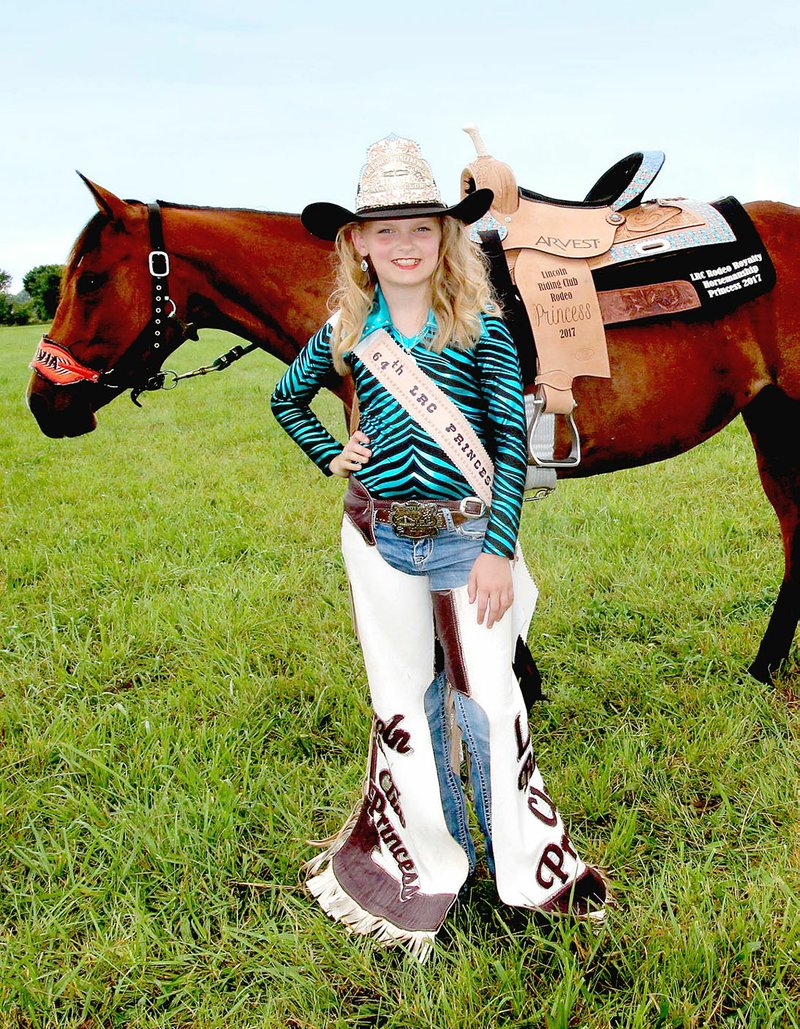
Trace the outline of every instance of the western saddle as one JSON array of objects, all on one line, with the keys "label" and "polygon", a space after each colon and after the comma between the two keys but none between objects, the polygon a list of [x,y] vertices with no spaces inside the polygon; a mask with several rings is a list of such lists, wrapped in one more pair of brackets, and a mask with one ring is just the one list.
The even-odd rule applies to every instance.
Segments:
[{"label": "western saddle", "polygon": [[[687,310],[701,306],[693,286],[681,281],[597,293],[591,271],[613,262],[651,257],[672,246],[668,234],[706,225],[706,206],[681,200],[640,201],[665,162],[661,151],[636,152],[622,159],[602,175],[581,202],[558,200],[519,187],[510,166],[490,156],[475,126],[467,126],[478,155],[462,172],[461,196],[486,186],[494,191],[494,201],[489,213],[472,227],[472,238],[482,243],[492,265],[495,281],[504,282],[522,301],[535,345],[535,355],[521,355],[528,411],[531,462],[541,468],[570,467],[580,462],[580,441],[574,418],[573,379],[579,376],[610,377],[604,325]],[[566,415],[573,440],[568,458],[558,460],[537,453],[534,439],[540,418],[546,414]]]}]

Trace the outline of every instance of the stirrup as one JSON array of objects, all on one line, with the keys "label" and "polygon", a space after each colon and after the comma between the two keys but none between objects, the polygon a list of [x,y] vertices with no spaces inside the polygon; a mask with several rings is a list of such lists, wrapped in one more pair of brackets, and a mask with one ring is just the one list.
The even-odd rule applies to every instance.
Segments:
[{"label": "stirrup", "polygon": [[534,435],[541,416],[544,414],[545,400],[543,389],[540,385],[535,396],[529,401],[534,410],[527,429],[529,461],[541,468],[569,468],[579,466],[581,459],[581,446],[579,432],[572,412],[566,415],[571,437],[569,454],[566,458],[558,460],[542,458],[536,455],[533,445]]}]

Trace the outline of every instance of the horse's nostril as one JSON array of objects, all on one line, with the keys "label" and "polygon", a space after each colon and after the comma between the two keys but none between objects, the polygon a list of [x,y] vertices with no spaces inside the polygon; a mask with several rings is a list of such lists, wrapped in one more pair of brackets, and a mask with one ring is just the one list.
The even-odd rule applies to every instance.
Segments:
[{"label": "horse's nostril", "polygon": [[81,436],[94,430],[97,423],[94,413],[87,407],[69,406],[62,410],[55,410],[47,397],[30,389],[27,399],[28,406],[42,433],[52,439]]},{"label": "horse's nostril", "polygon": [[30,411],[38,421],[41,416],[45,414],[46,405],[40,395],[29,390],[26,395],[26,400]]},{"label": "horse's nostril", "polygon": [[50,438],[63,438],[65,433],[63,428],[54,417],[52,411],[45,398],[34,392],[29,392],[27,399],[29,408],[37,423],[42,433]]}]

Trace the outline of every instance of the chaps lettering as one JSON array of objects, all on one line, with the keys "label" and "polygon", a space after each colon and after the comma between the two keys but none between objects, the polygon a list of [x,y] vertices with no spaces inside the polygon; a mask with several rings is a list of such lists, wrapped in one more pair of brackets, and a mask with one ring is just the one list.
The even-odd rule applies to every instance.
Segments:
[{"label": "chaps lettering", "polygon": [[531,740],[526,723],[524,735],[521,716],[518,714],[515,719],[515,732],[517,751],[517,759],[522,762],[518,776],[518,789],[522,792],[527,788],[536,766],[535,759],[531,745]]},{"label": "chaps lettering", "polygon": [[565,854],[562,848],[555,844],[547,844],[541,858],[536,871],[536,880],[542,888],[548,889],[555,885],[556,879],[563,885],[567,883],[569,876],[564,869]]},{"label": "chaps lettering", "polygon": [[548,889],[554,885],[557,878],[563,885],[569,880],[569,876],[564,867],[566,855],[577,863],[578,856],[566,832],[563,832],[561,840],[561,845],[549,844],[545,849],[539,862],[536,873],[537,882],[544,888]]},{"label": "chaps lettering", "polygon": [[419,892],[418,874],[414,863],[385,812],[386,799],[373,782],[370,786],[368,797],[368,808],[375,828],[383,844],[396,863],[401,876],[401,900],[408,900]]},{"label": "chaps lettering", "polygon": [[388,723],[376,717],[376,732],[385,745],[399,753],[403,754],[412,753],[413,749],[410,745],[410,734],[405,730],[398,727],[404,716],[396,713]]},{"label": "chaps lettering", "polygon": [[557,811],[553,802],[545,792],[532,787],[529,793],[527,802],[530,812],[543,823],[552,827],[556,826],[558,820]]},{"label": "chaps lettering", "polygon": [[389,771],[385,769],[380,774],[378,778],[380,787],[383,791],[387,801],[397,816],[402,826],[405,827],[406,825],[400,802],[399,792],[396,787]]}]

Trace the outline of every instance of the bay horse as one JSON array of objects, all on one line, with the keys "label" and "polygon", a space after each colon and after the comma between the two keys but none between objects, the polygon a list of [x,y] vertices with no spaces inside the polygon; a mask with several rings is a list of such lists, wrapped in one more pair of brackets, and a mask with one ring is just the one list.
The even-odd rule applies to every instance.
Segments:
[{"label": "bay horse", "polygon": [[[35,371],[27,389],[27,402],[43,433],[54,438],[79,436],[96,428],[95,412],[130,387],[133,395],[161,366],[164,359],[201,327],[224,329],[258,345],[288,364],[326,317],[326,299],[331,288],[331,246],[306,234],[295,214],[160,204],[157,230],[153,222],[155,205],[126,201],[84,178],[99,208],[73,246],[63,277],[61,297],[49,338],[61,358],[75,367],[73,385],[56,385]],[[762,485],[781,525],[786,570],[765,635],[749,671],[758,681],[769,682],[789,653],[800,611],[800,209],[777,202],[754,202],[746,207],[772,258],[778,275],[776,288],[713,322],[672,321],[610,328],[607,333],[612,379],[581,378],[574,382],[582,444],[582,464],[562,472],[567,476],[589,476],[666,459],[697,446],[742,413],[755,448]],[[349,410],[353,400],[350,379],[335,379],[329,386]],[[169,283],[169,301],[162,301],[152,284],[161,277]],[[569,440],[557,438],[558,447],[566,448]]]}]

